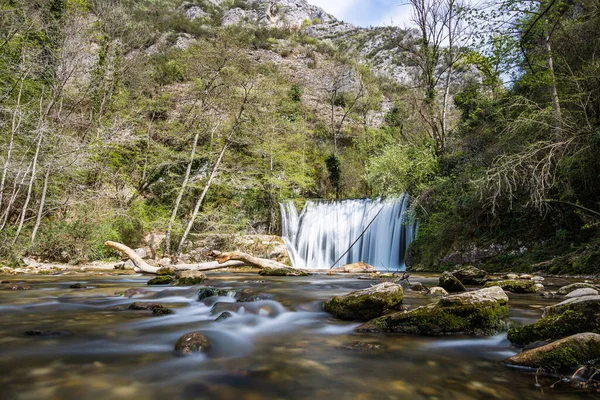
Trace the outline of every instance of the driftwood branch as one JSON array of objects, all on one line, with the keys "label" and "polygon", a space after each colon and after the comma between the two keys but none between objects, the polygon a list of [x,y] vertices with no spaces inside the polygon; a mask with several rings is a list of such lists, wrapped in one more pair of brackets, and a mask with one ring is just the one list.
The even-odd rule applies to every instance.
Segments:
[{"label": "driftwood branch", "polygon": [[[211,251],[208,256],[214,257],[216,261],[194,264],[176,264],[169,266],[177,270],[191,270],[206,271],[232,267],[253,266],[261,269],[270,268],[290,268],[289,266],[272,260],[258,258],[242,252],[227,252],[223,253],[216,251]],[[129,258],[133,263],[137,272],[142,272],[151,274],[155,274],[161,269],[145,262],[134,250],[123,244],[117,242],[107,241],[105,245],[120,252]]]}]

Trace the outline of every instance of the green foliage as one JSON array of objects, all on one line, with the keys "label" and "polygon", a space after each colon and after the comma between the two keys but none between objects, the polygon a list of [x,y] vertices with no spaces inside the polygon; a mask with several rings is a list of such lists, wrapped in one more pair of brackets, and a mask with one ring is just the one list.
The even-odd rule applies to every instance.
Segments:
[{"label": "green foliage", "polygon": [[297,102],[301,102],[303,94],[303,87],[297,84],[293,84],[291,89],[290,94],[292,101]]},{"label": "green foliage", "polygon": [[341,182],[342,175],[341,164],[340,159],[338,155],[332,152],[325,160],[326,166],[329,173],[329,179],[331,183],[334,188],[336,195],[336,197],[339,197],[341,186],[342,180]]}]

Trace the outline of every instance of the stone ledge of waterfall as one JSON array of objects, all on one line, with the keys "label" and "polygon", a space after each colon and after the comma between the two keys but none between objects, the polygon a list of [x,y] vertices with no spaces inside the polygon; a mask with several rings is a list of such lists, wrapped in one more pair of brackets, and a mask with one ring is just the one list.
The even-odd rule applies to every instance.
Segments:
[{"label": "stone ledge of waterfall", "polygon": [[364,321],[398,310],[401,306],[404,296],[403,288],[395,283],[385,282],[366,289],[355,291],[342,296],[337,296],[325,303],[324,310],[332,314],[338,318],[346,320],[355,320]]},{"label": "stone ledge of waterfall", "polygon": [[505,319],[508,315],[508,296],[499,286],[453,295],[439,299],[436,303],[424,306],[408,311],[395,313],[376,318],[356,328],[356,332],[394,333],[415,334],[428,336],[451,335],[482,335],[486,336],[493,335],[505,329],[507,325]]},{"label": "stone ledge of waterfall", "polygon": [[343,273],[352,273],[356,274],[361,273],[376,273],[378,272],[376,268],[366,263],[361,261],[359,262],[348,264],[342,266],[329,269],[328,274]]}]

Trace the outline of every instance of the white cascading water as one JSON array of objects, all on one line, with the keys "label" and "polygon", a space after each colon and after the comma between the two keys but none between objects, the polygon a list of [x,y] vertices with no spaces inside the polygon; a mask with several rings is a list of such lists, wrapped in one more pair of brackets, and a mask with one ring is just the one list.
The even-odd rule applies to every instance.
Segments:
[{"label": "white cascading water", "polygon": [[391,200],[372,199],[362,199],[335,201],[308,201],[299,216],[293,201],[287,201],[280,204],[282,227],[282,236],[287,247],[293,265],[300,268],[323,269],[363,261],[381,270],[397,271],[405,269],[404,256],[407,248],[414,238],[416,225],[409,216],[409,199],[406,194],[399,198]]}]

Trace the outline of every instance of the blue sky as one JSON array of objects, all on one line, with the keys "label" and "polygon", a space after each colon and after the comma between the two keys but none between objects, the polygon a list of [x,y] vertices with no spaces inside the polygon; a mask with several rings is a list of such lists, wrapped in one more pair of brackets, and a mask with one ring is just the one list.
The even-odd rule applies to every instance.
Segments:
[{"label": "blue sky", "polygon": [[307,0],[309,3],[320,7],[337,18],[360,26],[373,26],[394,25],[403,27],[408,24],[410,17],[410,6],[405,5],[401,6],[406,1],[402,0]]}]

